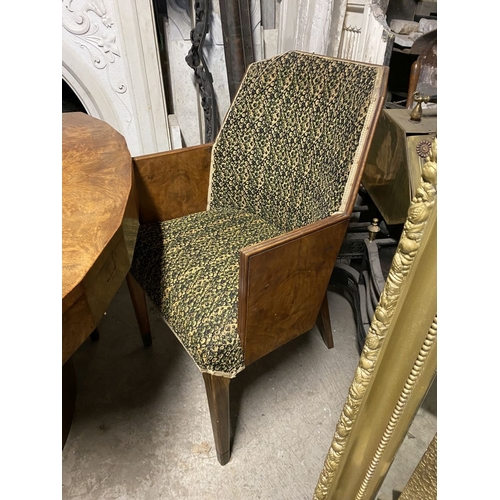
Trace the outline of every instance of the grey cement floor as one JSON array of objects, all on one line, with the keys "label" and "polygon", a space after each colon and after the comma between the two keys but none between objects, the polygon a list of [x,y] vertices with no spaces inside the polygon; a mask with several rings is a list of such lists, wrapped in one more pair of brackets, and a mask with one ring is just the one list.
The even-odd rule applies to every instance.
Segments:
[{"label": "grey cement floor", "polygon": [[[154,346],[147,350],[142,347],[127,289],[124,284],[114,299],[99,326],[101,338],[98,342],[87,341],[74,355],[78,389],[74,420],[62,457],[62,499],[95,500],[99,499],[142,500],[173,499],[216,500],[299,500],[312,498],[358,359],[354,321],[350,305],[341,295],[329,292],[330,309],[335,347],[329,351],[315,328],[247,368],[231,384],[233,441],[231,461],[225,466],[220,466],[216,458],[208,409],[202,377],[195,365],[154,309],[149,307]],[[392,490],[405,483],[435,433],[435,417],[425,409],[415,419],[418,425],[407,438],[379,494],[392,500]]]}]

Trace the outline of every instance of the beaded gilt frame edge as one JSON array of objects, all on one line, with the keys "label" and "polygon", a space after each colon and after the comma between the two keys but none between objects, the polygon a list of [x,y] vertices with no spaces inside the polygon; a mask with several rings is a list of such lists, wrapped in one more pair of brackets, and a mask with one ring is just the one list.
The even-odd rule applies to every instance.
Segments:
[{"label": "beaded gilt frame edge", "polygon": [[[378,305],[373,318],[347,398],[337,424],[333,440],[326,457],[314,494],[313,500],[324,500],[328,498],[329,490],[335,478],[355,421],[373,373],[400,296],[405,278],[409,273],[421,244],[422,238],[430,216],[437,202],[437,139],[434,139],[431,152],[422,169],[421,183],[412,200],[400,240]],[[418,358],[400,396],[402,407],[406,404],[415,379],[424,363],[426,354],[435,343],[437,334],[437,316],[428,332]],[[394,410],[375,455],[356,496],[356,500],[363,499],[368,484],[372,479],[377,460],[389,440],[402,410],[398,405]],[[421,352],[425,357],[420,359]]]}]

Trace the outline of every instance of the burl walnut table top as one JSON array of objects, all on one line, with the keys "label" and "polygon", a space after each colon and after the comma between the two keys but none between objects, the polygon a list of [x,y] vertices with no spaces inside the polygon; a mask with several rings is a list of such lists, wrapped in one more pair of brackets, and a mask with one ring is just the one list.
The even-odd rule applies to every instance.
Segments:
[{"label": "burl walnut table top", "polygon": [[62,118],[62,295],[63,300],[81,282],[121,225],[132,185],[132,161],[124,138],[107,123],[82,113],[63,113]]}]

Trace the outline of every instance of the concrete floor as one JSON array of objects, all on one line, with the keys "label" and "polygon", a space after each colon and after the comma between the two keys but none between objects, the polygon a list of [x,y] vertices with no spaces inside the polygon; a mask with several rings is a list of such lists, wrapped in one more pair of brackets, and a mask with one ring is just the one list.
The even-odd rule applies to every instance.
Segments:
[{"label": "concrete floor", "polygon": [[[312,498],[358,359],[355,328],[351,307],[342,296],[329,291],[330,309],[335,346],[331,351],[326,348],[316,327],[312,330],[247,368],[231,384],[231,404],[233,435],[232,458],[226,466],[220,466],[216,458],[208,409],[202,377],[195,365],[154,309],[149,307],[154,346],[146,351],[142,346],[126,285],[119,290],[99,326],[101,337],[98,342],[86,341],[74,355],[78,389],[74,420],[62,457],[62,498],[88,500],[106,499],[147,500],[167,499],[216,500],[258,499],[267,500],[299,500]],[[381,490],[380,497],[392,500],[392,491],[405,483],[435,433],[435,412],[421,409]]]}]

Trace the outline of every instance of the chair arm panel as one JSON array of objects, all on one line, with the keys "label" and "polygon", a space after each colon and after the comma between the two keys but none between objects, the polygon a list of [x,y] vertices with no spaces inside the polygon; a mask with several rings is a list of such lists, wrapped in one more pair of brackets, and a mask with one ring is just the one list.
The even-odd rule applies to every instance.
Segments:
[{"label": "chair arm panel", "polygon": [[339,214],[264,242],[242,249],[240,253],[240,267],[238,328],[243,347],[246,366],[313,327],[315,323],[339,251],[349,222],[348,214]]},{"label": "chair arm panel", "polygon": [[135,180],[138,203],[139,220],[141,224],[151,222],[163,221],[206,210],[207,203],[212,145],[212,143],[148,155],[133,158]]}]

